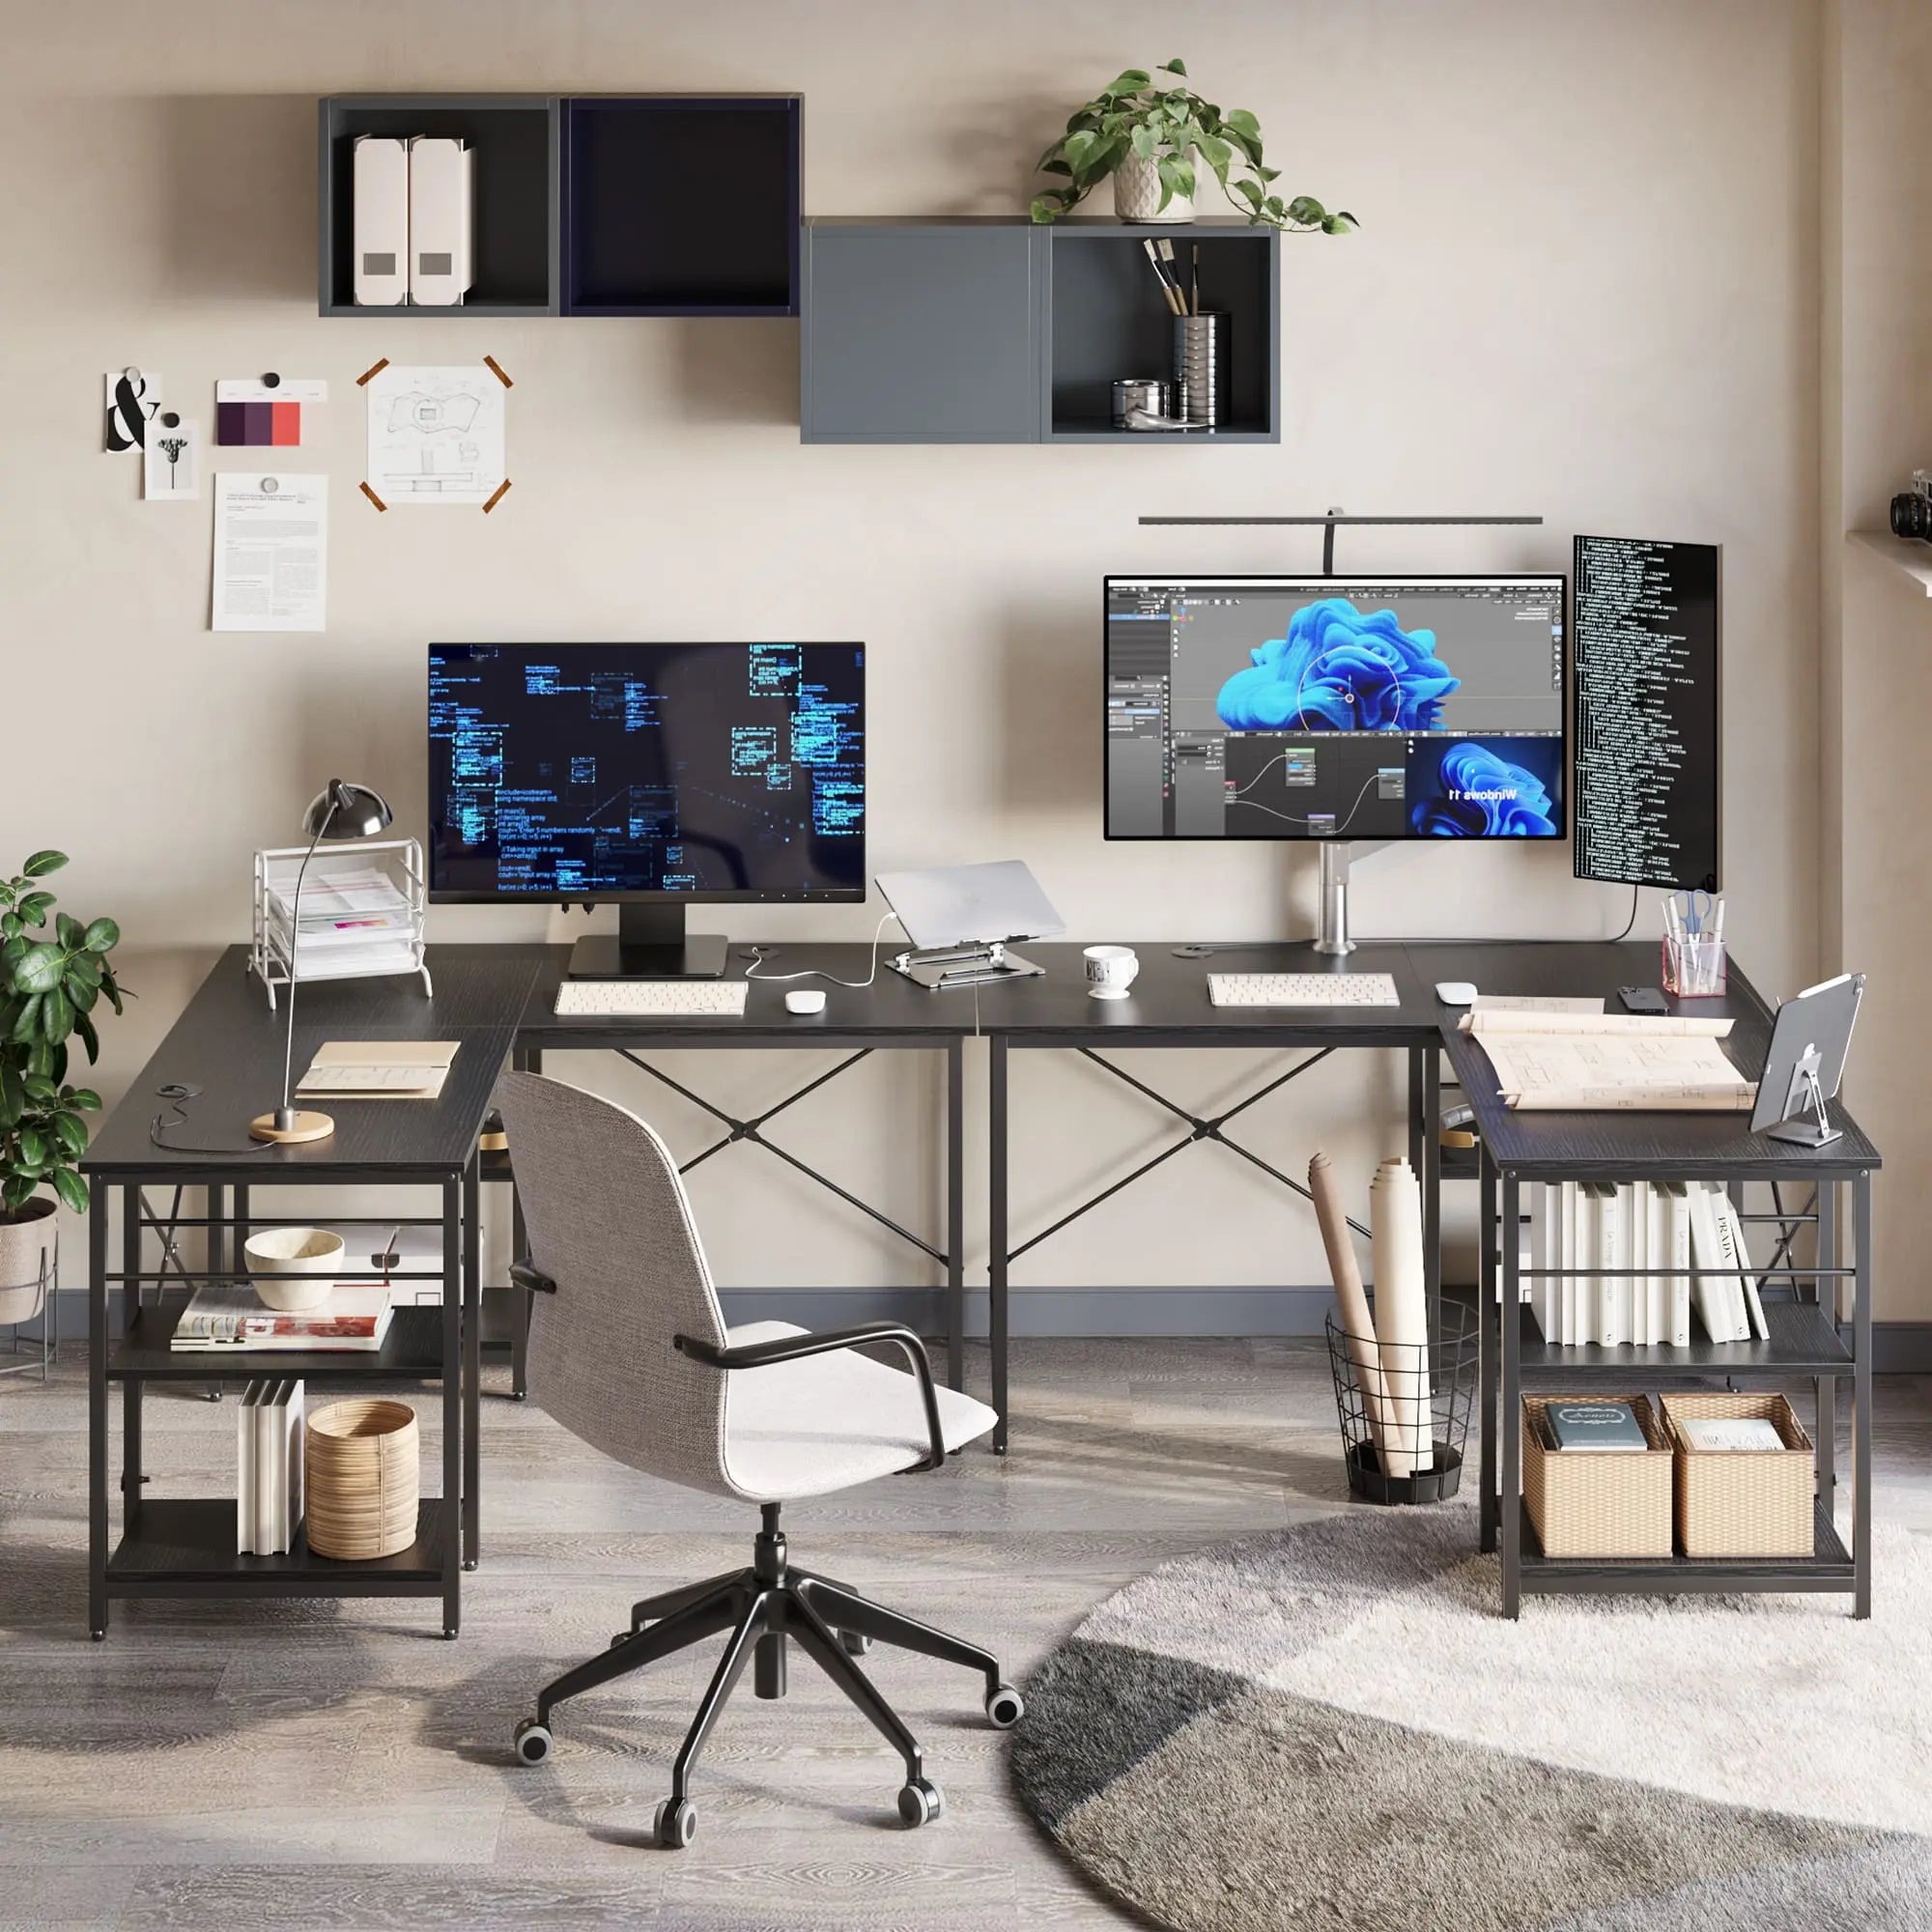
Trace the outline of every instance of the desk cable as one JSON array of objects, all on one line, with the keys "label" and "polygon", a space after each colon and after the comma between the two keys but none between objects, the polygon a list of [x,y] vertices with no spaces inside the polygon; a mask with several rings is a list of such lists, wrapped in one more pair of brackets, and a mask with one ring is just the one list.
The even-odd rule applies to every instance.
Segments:
[{"label": "desk cable", "polygon": [[150,1125],[150,1140],[153,1145],[170,1152],[213,1155],[236,1155],[260,1154],[265,1151],[259,1143],[251,1141],[245,1145],[213,1146],[189,1144],[169,1140],[165,1136],[189,1124],[185,1104],[200,1095],[201,1089],[190,1084],[170,1082],[156,1089],[157,1096],[166,1102],[176,1119],[169,1121],[161,1111],[154,1116]]},{"label": "desk cable", "polygon": [[774,983],[815,978],[822,979],[837,986],[854,990],[867,989],[875,982],[879,956],[879,949],[885,926],[897,917],[889,910],[880,921],[873,936],[869,970],[865,980],[845,980],[822,969],[806,969],[781,974],[765,974],[760,970],[766,957],[774,954],[781,949],[754,944],[748,949],[753,956],[753,963],[747,967],[744,977],[748,981],[758,980]]}]

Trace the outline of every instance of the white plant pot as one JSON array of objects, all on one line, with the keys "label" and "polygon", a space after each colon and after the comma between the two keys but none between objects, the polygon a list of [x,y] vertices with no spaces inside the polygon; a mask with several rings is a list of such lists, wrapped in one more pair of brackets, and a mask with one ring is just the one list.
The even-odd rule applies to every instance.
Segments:
[{"label": "white plant pot", "polygon": [[55,1238],[55,1201],[43,1196],[26,1204],[24,1220],[0,1221],[0,1325],[34,1321],[42,1311],[44,1276],[51,1275]]},{"label": "white plant pot", "polygon": [[[1185,224],[1196,218],[1193,197],[1174,194],[1163,209],[1160,204],[1163,188],[1156,164],[1130,151],[1111,176],[1117,218],[1124,222],[1138,223]],[[1197,156],[1193,159],[1197,171],[1201,164]]]}]

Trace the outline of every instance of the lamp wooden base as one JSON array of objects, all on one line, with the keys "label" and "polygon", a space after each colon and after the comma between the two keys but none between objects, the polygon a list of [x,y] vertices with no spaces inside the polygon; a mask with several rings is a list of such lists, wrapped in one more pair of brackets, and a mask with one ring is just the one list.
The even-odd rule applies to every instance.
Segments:
[{"label": "lamp wooden base", "polygon": [[248,1125],[251,1138],[267,1143],[289,1144],[312,1142],[329,1137],[336,1130],[333,1119],[325,1113],[310,1111],[297,1111],[294,1116],[294,1124],[287,1128],[276,1127],[274,1111],[254,1118]]}]

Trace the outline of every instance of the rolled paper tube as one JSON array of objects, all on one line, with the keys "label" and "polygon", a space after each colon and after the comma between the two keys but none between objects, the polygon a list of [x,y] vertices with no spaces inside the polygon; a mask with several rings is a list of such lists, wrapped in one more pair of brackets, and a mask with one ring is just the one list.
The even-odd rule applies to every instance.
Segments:
[{"label": "rolled paper tube", "polygon": [[1419,1183],[1406,1160],[1393,1158],[1383,1161],[1371,1186],[1371,1224],[1375,1264],[1377,1333],[1390,1422],[1390,1474],[1406,1476],[1434,1465],[1433,1422],[1428,1357],[1428,1312],[1424,1274]]},{"label": "rolled paper tube", "polygon": [[1387,1471],[1389,1420],[1385,1387],[1368,1301],[1350,1240],[1350,1234],[1332,1165],[1325,1153],[1318,1151],[1309,1160],[1308,1180],[1325,1247],[1340,1318],[1360,1389],[1378,1465]]}]

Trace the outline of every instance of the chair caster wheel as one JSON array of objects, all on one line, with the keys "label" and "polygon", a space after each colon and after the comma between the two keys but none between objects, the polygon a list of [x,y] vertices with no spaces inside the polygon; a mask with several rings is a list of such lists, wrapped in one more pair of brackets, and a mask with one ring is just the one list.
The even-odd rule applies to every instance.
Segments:
[{"label": "chair caster wheel", "polygon": [[554,1736],[550,1729],[533,1717],[518,1722],[514,1736],[514,1747],[518,1757],[525,1765],[535,1765],[546,1761],[554,1749]]},{"label": "chair caster wheel", "polygon": [[873,1639],[864,1633],[841,1629],[838,1633],[840,1645],[844,1652],[850,1656],[859,1657],[868,1654],[873,1646]]},{"label": "chair caster wheel", "polygon": [[1002,1729],[1009,1729],[1019,1721],[1025,1713],[1024,1701],[1020,1693],[1010,1686],[1001,1684],[988,1693],[984,1705],[986,1716],[993,1725]]},{"label": "chair caster wheel", "polygon": [[696,1818],[695,1807],[689,1800],[668,1800],[660,1802],[654,1820],[654,1834],[657,1845],[667,1849],[683,1849],[690,1845],[696,1835]]},{"label": "chair caster wheel", "polygon": [[908,1781],[897,1795],[897,1808],[900,1819],[907,1829],[914,1829],[942,1817],[944,1809],[943,1792],[935,1783],[922,1776]]}]

